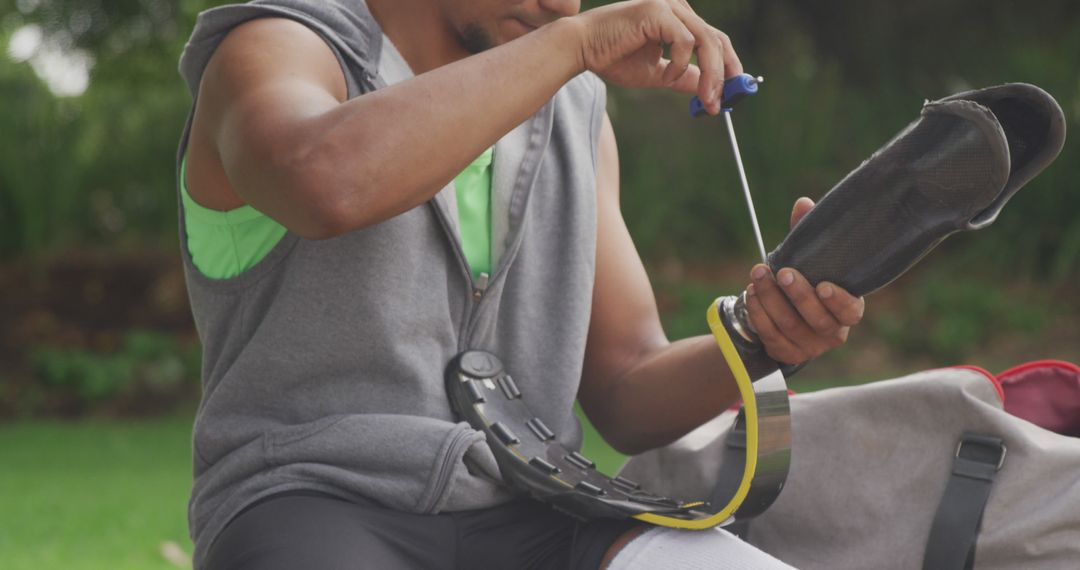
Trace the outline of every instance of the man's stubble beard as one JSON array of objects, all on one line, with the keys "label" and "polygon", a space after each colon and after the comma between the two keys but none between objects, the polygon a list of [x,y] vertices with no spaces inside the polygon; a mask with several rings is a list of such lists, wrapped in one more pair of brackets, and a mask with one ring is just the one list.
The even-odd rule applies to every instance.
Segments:
[{"label": "man's stubble beard", "polygon": [[465,26],[460,35],[460,40],[463,47],[471,54],[477,54],[487,50],[495,46],[495,42],[491,35],[483,27],[476,23],[472,23]]}]

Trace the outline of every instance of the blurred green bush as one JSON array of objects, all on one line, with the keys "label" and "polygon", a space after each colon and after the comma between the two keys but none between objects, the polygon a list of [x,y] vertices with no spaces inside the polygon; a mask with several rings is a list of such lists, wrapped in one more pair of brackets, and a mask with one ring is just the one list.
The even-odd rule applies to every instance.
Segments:
[{"label": "blurred green bush", "polygon": [[185,398],[197,392],[201,355],[197,346],[178,342],[173,336],[153,331],[133,330],[125,334],[121,347],[116,352],[106,353],[85,349],[58,348],[45,346],[31,349],[31,362],[37,382],[26,386],[15,401],[18,407],[16,415],[29,416],[44,413],[79,415],[99,411],[122,415],[156,413],[170,409]]},{"label": "blurred green bush", "polygon": [[1049,320],[1049,304],[1046,295],[1009,295],[1001,289],[987,286],[985,279],[957,277],[939,272],[930,273],[903,293],[904,312],[889,312],[870,316],[870,325],[893,346],[910,354],[929,354],[944,362],[958,362],[970,354],[973,348],[983,346],[1001,330],[1032,334],[1039,332]]},{"label": "blurred green bush", "polygon": [[[917,115],[922,99],[939,97],[966,88],[1012,81],[1034,82],[1054,94],[1066,109],[1072,128],[1080,121],[1080,3],[1052,0],[1021,5],[1005,0],[912,1],[901,3],[770,1],[694,2],[707,21],[730,33],[747,70],[768,78],[760,94],[736,113],[742,148],[768,243],[777,244],[785,233],[789,206],[800,195],[819,196]],[[5,101],[0,119],[0,256],[25,256],[74,243],[175,242],[174,152],[190,99],[175,70],[178,57],[199,10],[224,2],[207,0],[0,0],[0,46],[31,25],[41,32],[41,47],[89,55],[93,62],[88,89],[78,97],[56,97],[32,70],[33,58],[0,57],[0,85]],[[648,258],[700,259],[732,252],[749,255],[754,246],[721,126],[687,117],[685,98],[667,93],[613,89],[610,108],[621,145],[624,211],[634,237]],[[981,253],[973,261],[1004,273],[1037,272],[1059,278],[1077,275],[1080,267],[1080,194],[1074,191],[1080,177],[1075,144],[1069,142],[1062,159],[1014,199],[1000,221],[971,245]],[[585,8],[605,2],[585,1]]]}]

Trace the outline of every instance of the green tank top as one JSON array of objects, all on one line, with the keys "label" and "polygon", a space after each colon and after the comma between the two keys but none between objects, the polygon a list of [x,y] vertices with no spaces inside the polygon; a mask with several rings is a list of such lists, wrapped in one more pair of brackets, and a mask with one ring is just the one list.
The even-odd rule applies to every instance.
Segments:
[{"label": "green tank top", "polygon": [[[249,205],[226,211],[213,210],[197,204],[189,195],[186,185],[186,157],[181,163],[180,182],[188,249],[195,267],[206,276],[213,279],[224,279],[237,276],[255,265],[265,257],[284,235],[286,230],[282,225]],[[493,149],[489,148],[461,172],[454,180],[462,247],[474,277],[478,279],[482,273],[491,273],[491,182]]]}]

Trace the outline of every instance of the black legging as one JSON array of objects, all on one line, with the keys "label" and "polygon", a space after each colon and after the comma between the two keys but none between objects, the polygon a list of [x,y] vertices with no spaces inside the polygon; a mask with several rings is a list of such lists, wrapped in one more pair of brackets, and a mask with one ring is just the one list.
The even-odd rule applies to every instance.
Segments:
[{"label": "black legging", "polygon": [[296,491],[276,495],[255,504],[234,518],[211,547],[206,557],[206,570],[338,570],[367,568],[391,570],[400,568],[465,569],[597,569],[609,546],[635,522],[604,520],[583,523],[528,498],[488,509],[433,515],[415,515],[352,502],[313,491]]}]

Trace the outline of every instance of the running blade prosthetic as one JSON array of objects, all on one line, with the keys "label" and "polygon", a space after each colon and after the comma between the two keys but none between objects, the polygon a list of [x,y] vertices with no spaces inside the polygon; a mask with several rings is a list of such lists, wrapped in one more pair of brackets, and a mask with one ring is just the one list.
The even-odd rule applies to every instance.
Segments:
[{"label": "running blade prosthetic", "polygon": [[[981,228],[993,222],[1009,198],[1055,159],[1064,144],[1064,116],[1058,103],[1043,90],[1027,84],[1010,84],[950,96],[924,105],[921,116],[827,193],[765,261],[774,272],[786,266],[801,271],[812,284],[830,280],[858,296],[869,294],[899,277],[950,233]],[[745,518],[765,510],[782,490],[790,456],[791,425],[783,379],[800,368],[781,366],[769,357],[754,331],[742,297],[722,297],[708,307],[707,320],[744,399],[743,415],[730,433],[726,453],[712,498],[715,503],[744,493],[747,478],[755,482],[734,518]]]}]

